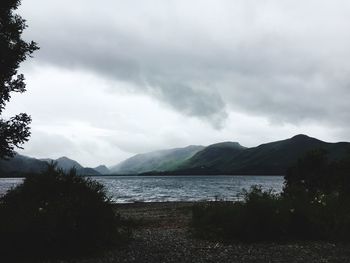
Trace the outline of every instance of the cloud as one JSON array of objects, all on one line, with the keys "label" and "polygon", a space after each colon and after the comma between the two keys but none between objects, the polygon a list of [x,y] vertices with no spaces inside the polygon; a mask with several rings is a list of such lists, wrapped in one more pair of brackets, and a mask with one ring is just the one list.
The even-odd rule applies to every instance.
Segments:
[{"label": "cloud", "polygon": [[289,124],[271,126],[265,118],[241,113],[230,112],[222,129],[216,129],[201,119],[189,117],[172,108],[166,107],[156,99],[145,94],[125,92],[122,90],[134,90],[132,86],[123,82],[118,83],[119,88],[110,93],[110,87],[115,85],[98,76],[84,71],[63,69],[33,64],[34,69],[24,69],[27,78],[28,90],[25,94],[16,94],[7,106],[5,114],[11,116],[19,112],[27,112],[31,114],[33,119],[32,128],[32,136],[21,153],[40,158],[67,156],[78,161],[83,165],[94,167],[102,163],[109,165],[114,165],[120,161],[135,154],[161,149],[181,147],[193,144],[200,145],[207,145],[221,141],[237,141],[246,146],[255,146],[261,143],[287,138],[299,133],[305,133],[329,141],[343,140],[347,135],[332,127],[326,127],[309,123],[298,126]]},{"label": "cloud", "polygon": [[[350,98],[350,2],[343,0],[328,1],[308,0],[302,2],[271,0],[150,0],[60,1],[35,0],[35,4],[23,0],[20,12],[30,25],[25,31],[25,38],[39,42],[41,49],[22,68],[28,81],[28,92],[14,98],[8,106],[8,113],[29,112],[33,117],[33,136],[26,150],[33,155],[59,154],[72,156],[86,164],[96,164],[102,161],[110,165],[135,153],[190,144],[207,144],[227,140],[237,140],[248,146],[291,136],[295,133],[305,133],[332,141],[339,140],[349,140]],[[39,144],[41,135],[47,147]],[[67,145],[67,149],[59,148],[62,144]],[[59,143],[48,143],[51,139]]]},{"label": "cloud", "polygon": [[[302,2],[269,0],[265,1],[151,1],[104,1],[103,5],[97,1],[46,1],[40,0],[34,5],[24,2],[22,9],[30,24],[28,37],[37,40],[42,48],[36,58],[41,61],[66,68],[85,69],[113,80],[130,82],[138,92],[154,97],[185,115],[197,117],[210,122],[215,128],[222,128],[230,110],[245,112],[249,114],[263,116],[276,123],[297,123],[305,121],[326,122],[332,124],[345,123],[349,116],[339,112],[349,112],[350,106],[346,103],[350,98],[349,90],[350,78],[350,31],[348,27],[350,20],[350,5],[347,1],[325,2],[310,0]],[[37,6],[46,11],[38,13]]]}]

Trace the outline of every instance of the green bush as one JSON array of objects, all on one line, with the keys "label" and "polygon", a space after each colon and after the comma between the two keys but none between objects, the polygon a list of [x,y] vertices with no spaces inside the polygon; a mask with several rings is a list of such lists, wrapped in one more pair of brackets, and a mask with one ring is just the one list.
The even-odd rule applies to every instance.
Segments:
[{"label": "green bush", "polygon": [[196,235],[203,237],[216,238],[221,238],[227,240],[253,241],[280,240],[286,237],[286,226],[289,222],[286,222],[288,212],[279,196],[270,191],[264,192],[260,187],[254,186],[250,192],[244,192],[244,201],[232,202],[214,202],[195,205],[193,209],[193,217],[192,223]]},{"label": "green bush", "polygon": [[296,165],[290,168],[285,178],[285,186],[283,192],[277,196],[270,191],[264,191],[260,188],[255,186],[249,192],[245,192],[243,201],[222,203],[218,202],[196,205],[193,209],[192,225],[196,234],[203,237],[218,238],[229,240],[252,241],[310,240],[350,241],[350,159],[335,161],[329,160],[326,151],[318,150],[309,153],[298,161]]},{"label": "green bush", "polygon": [[285,186],[282,194],[284,199],[288,200],[289,204],[295,208],[296,212],[294,216],[298,219],[299,224],[294,224],[294,230],[303,232],[305,238],[331,240],[350,241],[350,155],[340,160],[331,159],[327,152],[321,149],[309,152],[304,157],[299,159],[297,163],[289,169],[285,177]]},{"label": "green bush", "polygon": [[18,255],[19,250],[22,256],[49,256],[78,255],[100,250],[116,244],[124,239],[123,231],[120,218],[116,214],[103,186],[95,181],[78,176],[73,169],[67,174],[60,170],[56,170],[54,166],[50,166],[47,171],[41,174],[27,177],[22,184],[9,191],[0,200],[0,244],[1,254]]},{"label": "green bush", "polygon": [[251,191],[247,192],[243,201],[233,202],[214,202],[202,204],[198,204],[193,207],[192,225],[195,234],[200,237],[250,242],[273,241],[305,240],[350,241],[350,200],[339,200],[339,196],[335,195],[324,195],[313,200],[299,199],[289,199],[284,196],[272,194],[271,192],[264,192],[259,188],[253,187]]}]

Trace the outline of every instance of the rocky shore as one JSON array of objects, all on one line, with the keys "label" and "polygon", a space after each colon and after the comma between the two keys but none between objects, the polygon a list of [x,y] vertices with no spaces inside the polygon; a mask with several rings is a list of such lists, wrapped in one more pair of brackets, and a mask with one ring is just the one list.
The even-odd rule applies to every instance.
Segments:
[{"label": "rocky shore", "polygon": [[226,244],[218,242],[196,239],[191,233],[189,225],[191,216],[191,208],[194,203],[186,202],[174,202],[170,203],[144,203],[124,204],[116,205],[116,209],[123,217],[132,219],[138,224],[133,233],[132,240],[120,248],[107,252],[103,255],[86,259],[63,261],[55,261],[55,263],[99,263],[128,262],[153,263],[162,262],[166,263],[175,262],[194,262],[260,262],[301,262],[306,263],[337,262],[341,263],[350,262],[350,244],[337,244],[321,242],[300,242],[281,244],[268,243],[250,244],[235,243],[233,244]]}]

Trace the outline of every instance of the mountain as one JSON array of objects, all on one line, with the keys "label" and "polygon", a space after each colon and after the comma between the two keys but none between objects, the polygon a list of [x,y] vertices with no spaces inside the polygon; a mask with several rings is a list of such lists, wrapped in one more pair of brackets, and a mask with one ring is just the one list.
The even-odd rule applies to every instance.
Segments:
[{"label": "mountain", "polygon": [[232,159],[247,148],[242,146],[236,142],[223,142],[211,145],[198,152],[193,156],[180,165],[177,169],[190,169],[203,167],[216,169],[218,167],[230,167]]},{"label": "mountain", "polygon": [[225,143],[211,145],[202,150],[186,161],[175,170],[170,172],[174,174],[224,174],[247,175],[264,175],[285,174],[286,170],[302,156],[312,149],[323,149],[327,150],[331,159],[339,159],[350,153],[350,143],[343,142],[337,143],[329,143],[304,135],[298,135],[289,139],[263,144],[259,146],[251,148],[245,148],[236,143]]},{"label": "mountain", "polygon": [[43,161],[33,158],[25,156],[18,154],[17,153],[14,157],[9,160],[0,160],[0,177],[14,177],[21,176],[26,173],[37,173],[42,171],[47,168],[47,163]]},{"label": "mountain", "polygon": [[328,152],[331,159],[339,159],[343,158],[350,153],[350,143],[346,142],[332,143],[325,142],[305,135],[298,135],[291,138],[284,140],[263,144],[256,147],[247,148],[236,142],[224,142],[211,145],[206,147],[200,146],[190,146],[183,148],[171,149],[136,155],[109,169],[103,165],[94,168],[85,168],[77,162],[66,157],[61,157],[56,160],[50,159],[36,159],[17,154],[15,157],[7,161],[0,159],[0,177],[9,177],[22,176],[26,173],[37,173],[43,171],[46,167],[48,162],[52,161],[57,162],[58,167],[66,171],[75,166],[78,174],[85,175],[124,174],[191,175],[217,175],[221,174],[244,175],[280,175],[284,174],[288,168],[307,152],[314,149],[324,149]]},{"label": "mountain", "polygon": [[101,173],[97,171],[92,168],[87,168],[82,166],[77,162],[73,160],[66,157],[61,157],[56,160],[52,159],[37,159],[21,155],[17,153],[14,157],[8,160],[0,160],[0,177],[13,177],[22,176],[29,173],[39,173],[43,171],[47,168],[47,164],[53,162],[57,162],[57,167],[63,169],[64,171],[68,171],[75,166],[78,175],[100,175]]},{"label": "mountain", "polygon": [[57,159],[41,159],[41,160],[49,163],[52,162],[56,163],[57,167],[65,171],[69,171],[70,169],[75,168],[78,170],[83,168],[85,168],[76,161],[64,156]]},{"label": "mountain", "polygon": [[77,169],[77,173],[78,175],[91,176],[95,176],[100,175],[102,174],[94,169],[95,168],[84,167],[83,168]]},{"label": "mountain", "polygon": [[110,170],[104,165],[99,165],[101,166],[98,166],[94,168],[93,169],[101,174],[101,175],[105,175],[110,174]]},{"label": "mountain", "polygon": [[77,172],[77,174],[82,175],[101,175],[101,173],[96,170],[92,168],[86,167],[84,167],[76,161],[64,156],[57,159],[40,159],[48,163],[54,162],[55,164],[56,162],[57,168],[64,170],[62,171],[68,172],[70,169],[75,168]]},{"label": "mountain", "polygon": [[148,172],[153,171],[171,171],[175,169],[185,161],[187,160],[205,147],[203,146],[196,146],[192,145],[184,148],[178,148],[166,150],[156,151],[148,153],[136,155],[110,168],[111,174],[135,174]]}]

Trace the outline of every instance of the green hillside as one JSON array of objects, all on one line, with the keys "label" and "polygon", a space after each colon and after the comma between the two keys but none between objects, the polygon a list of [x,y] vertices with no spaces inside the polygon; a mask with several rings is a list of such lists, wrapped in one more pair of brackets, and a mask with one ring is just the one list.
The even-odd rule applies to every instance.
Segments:
[{"label": "green hillside", "polygon": [[100,175],[100,173],[92,168],[84,167],[74,160],[70,159],[66,157],[62,157],[57,159],[48,159],[50,158],[42,159],[38,159],[25,156],[18,154],[17,153],[14,157],[8,160],[0,160],[0,177],[22,177],[27,174],[34,173],[40,173],[46,169],[48,164],[52,162],[56,163],[57,168],[64,170],[66,172],[73,168],[77,169],[77,174],[82,175]]},{"label": "green hillside", "polygon": [[289,139],[265,144],[251,148],[245,148],[236,143],[237,147],[233,147],[233,143],[215,144],[207,147],[182,164],[174,173],[185,174],[189,172],[205,174],[207,170],[210,174],[248,174],[252,175],[275,174],[284,174],[289,166],[291,165],[307,152],[314,149],[324,149],[329,152],[330,158],[335,159],[341,158],[350,153],[350,143],[340,142],[342,143],[327,143],[314,138],[309,137],[305,135],[298,135]]},{"label": "green hillside", "polygon": [[143,154],[139,154],[132,157],[110,168],[111,174],[136,174],[148,172],[153,171],[161,172],[162,171],[171,171],[176,169],[200,150],[205,148],[202,146],[187,146],[189,147],[157,151]]}]

